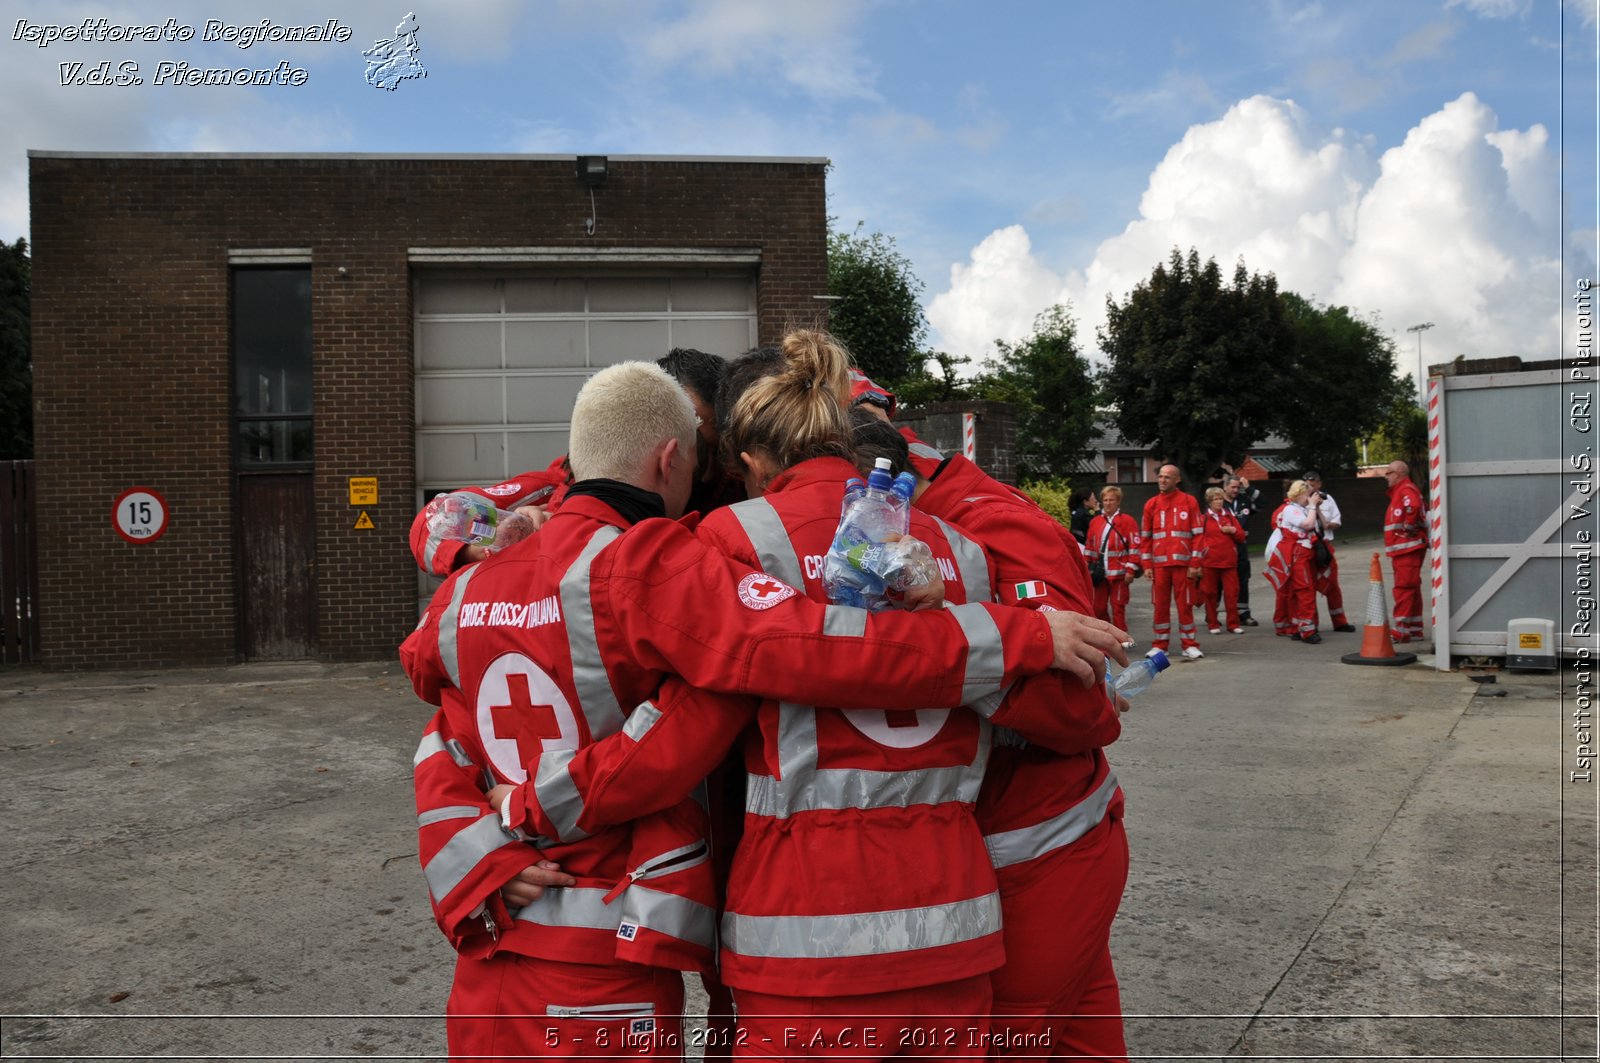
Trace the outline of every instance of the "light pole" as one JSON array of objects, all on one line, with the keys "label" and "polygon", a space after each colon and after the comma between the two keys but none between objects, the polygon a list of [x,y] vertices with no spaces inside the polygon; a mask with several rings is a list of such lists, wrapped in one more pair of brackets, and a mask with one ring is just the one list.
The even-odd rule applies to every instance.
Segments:
[{"label": "light pole", "polygon": [[1417,334],[1417,342],[1419,405],[1426,411],[1426,389],[1425,370],[1422,355],[1422,333],[1436,326],[1431,321],[1407,327],[1406,332]]}]

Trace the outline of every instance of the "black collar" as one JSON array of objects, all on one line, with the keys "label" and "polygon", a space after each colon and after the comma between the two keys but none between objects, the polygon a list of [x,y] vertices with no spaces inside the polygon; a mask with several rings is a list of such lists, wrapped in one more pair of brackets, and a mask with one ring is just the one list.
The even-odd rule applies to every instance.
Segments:
[{"label": "black collar", "polygon": [[573,483],[568,490],[568,496],[587,496],[594,497],[610,506],[631,525],[652,517],[666,517],[664,500],[661,495],[620,481],[603,478],[591,478]]}]

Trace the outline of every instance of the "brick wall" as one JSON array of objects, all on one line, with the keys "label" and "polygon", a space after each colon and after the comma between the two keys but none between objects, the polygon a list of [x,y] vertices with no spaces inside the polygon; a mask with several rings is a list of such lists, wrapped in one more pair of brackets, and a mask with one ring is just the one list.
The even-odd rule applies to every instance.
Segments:
[{"label": "brick wall", "polygon": [[924,442],[946,453],[961,453],[963,449],[963,413],[975,413],[976,463],[993,478],[1009,484],[1016,484],[1015,447],[1016,423],[1014,409],[1010,404],[986,401],[931,403],[897,413],[897,422],[912,428]]},{"label": "brick wall", "polygon": [[[759,249],[758,326],[761,342],[774,342],[789,325],[816,322],[826,284],[826,212],[823,164],[727,160],[612,160],[607,183],[595,191],[596,234],[584,233],[591,203],[570,159],[148,156],[100,157],[37,154],[30,157],[33,270],[33,344],[40,524],[41,619],[44,659],[50,667],[145,666],[228,662],[238,655],[230,450],[229,249],[312,248],[319,654],[327,659],[385,658],[415,623],[415,575],[404,537],[413,514],[414,422],[409,247],[732,247]],[[111,506],[118,492],[138,484],[161,491],[172,512],[169,531],[155,543],[129,544],[111,528]],[[378,530],[356,532],[347,491],[348,476],[378,476],[381,502],[368,510]]]}]

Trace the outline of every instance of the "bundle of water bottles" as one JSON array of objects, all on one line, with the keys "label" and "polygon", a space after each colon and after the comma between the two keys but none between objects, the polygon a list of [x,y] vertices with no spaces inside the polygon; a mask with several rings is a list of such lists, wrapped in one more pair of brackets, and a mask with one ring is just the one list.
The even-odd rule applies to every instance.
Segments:
[{"label": "bundle of water bottles", "polygon": [[488,498],[469,492],[453,492],[437,496],[425,506],[424,515],[431,533],[437,538],[502,549],[527,536],[533,529],[533,524],[528,518],[518,513],[499,510]]},{"label": "bundle of water bottles", "polygon": [[940,578],[932,553],[924,542],[909,535],[910,502],[917,480],[909,471],[893,477],[889,460],[881,457],[865,482],[855,477],[847,482],[840,521],[823,566],[823,581],[832,602],[878,611],[892,607],[908,590],[934,582]]}]

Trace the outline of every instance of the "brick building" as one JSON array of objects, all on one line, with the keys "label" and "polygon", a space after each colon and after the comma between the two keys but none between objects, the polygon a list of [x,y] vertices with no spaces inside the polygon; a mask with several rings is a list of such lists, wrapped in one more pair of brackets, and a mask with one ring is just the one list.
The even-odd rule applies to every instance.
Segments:
[{"label": "brick building", "polygon": [[[41,631],[48,666],[144,666],[308,657],[337,660],[387,657],[415,622],[419,584],[405,534],[426,493],[464,483],[493,483],[562,454],[572,397],[593,370],[620,359],[656,357],[679,345],[729,356],[819,318],[826,286],[825,160],[736,158],[101,154],[30,152]],[[165,502],[165,533],[141,524]]]}]

